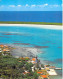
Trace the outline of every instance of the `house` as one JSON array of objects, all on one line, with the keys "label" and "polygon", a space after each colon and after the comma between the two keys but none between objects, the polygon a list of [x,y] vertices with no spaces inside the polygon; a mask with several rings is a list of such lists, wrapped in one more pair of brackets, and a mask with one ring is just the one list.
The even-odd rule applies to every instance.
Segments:
[{"label": "house", "polygon": [[10,50],[8,49],[3,49],[3,52],[10,52]]},{"label": "house", "polygon": [[30,73],[31,72],[26,71],[22,73],[25,75]]},{"label": "house", "polygon": [[49,71],[49,67],[51,66],[48,65],[43,66],[45,67],[45,70]]},{"label": "house", "polygon": [[50,69],[50,71],[47,71],[50,76],[57,75],[58,75],[54,69]]},{"label": "house", "polygon": [[32,64],[36,64],[37,63],[36,58],[32,58],[31,62]]},{"label": "house", "polygon": [[48,71],[50,70],[48,67],[44,68]]},{"label": "house", "polygon": [[5,47],[3,46],[5,45],[0,45],[1,48]]},{"label": "house", "polygon": [[36,72],[41,75],[42,74],[44,73],[42,72]]},{"label": "house", "polygon": [[9,54],[10,50],[6,49],[1,50],[3,51],[2,55],[9,55],[10,53]]},{"label": "house", "polygon": [[36,58],[32,58],[32,61],[36,61]]},{"label": "house", "polygon": [[48,68],[52,69],[55,69],[55,66],[51,66]]},{"label": "house", "polygon": [[46,75],[41,75],[42,79],[48,79],[48,76]]},{"label": "house", "polygon": [[6,46],[5,44],[4,47],[8,48],[7,44]]},{"label": "house", "polygon": [[34,67],[34,66],[30,68],[32,68],[32,72],[34,72]]},{"label": "house", "polygon": [[41,75],[40,74],[39,79],[48,79],[50,78],[46,75]]},{"label": "house", "polygon": [[41,69],[43,70],[38,70],[37,74],[38,73],[40,75],[45,75],[49,76],[49,75],[45,69]]}]

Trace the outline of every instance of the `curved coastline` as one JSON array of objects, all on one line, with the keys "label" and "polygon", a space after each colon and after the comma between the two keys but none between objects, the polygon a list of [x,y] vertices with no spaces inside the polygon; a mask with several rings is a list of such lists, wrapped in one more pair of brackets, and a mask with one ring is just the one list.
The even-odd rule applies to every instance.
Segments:
[{"label": "curved coastline", "polygon": [[[31,27],[38,28],[45,29],[58,30],[63,30],[63,27],[59,25],[42,25],[30,24],[0,24],[0,26],[5,26],[14,27],[12,26],[16,27],[14,26],[19,27]],[[44,64],[46,64],[46,62],[44,61],[41,62]],[[13,52],[15,52],[14,50]],[[38,54],[37,52],[36,54]],[[32,55],[34,55],[33,53]],[[51,79],[52,79],[52,78],[51,77]],[[55,78],[54,77],[54,79],[55,79]]]},{"label": "curved coastline", "polygon": [[0,24],[0,26],[9,26],[9,27],[13,26],[26,27],[32,27],[37,28],[46,29],[59,30],[63,30],[63,27],[60,25],[43,25],[31,24]]}]

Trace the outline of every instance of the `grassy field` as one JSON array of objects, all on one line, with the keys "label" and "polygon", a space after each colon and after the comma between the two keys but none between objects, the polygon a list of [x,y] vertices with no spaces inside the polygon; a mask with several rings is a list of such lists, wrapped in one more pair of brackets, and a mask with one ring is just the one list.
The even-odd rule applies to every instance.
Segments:
[{"label": "grassy field", "polygon": [[32,24],[45,25],[62,25],[62,23],[53,23],[41,22],[22,22],[10,21],[0,21],[0,24]]}]

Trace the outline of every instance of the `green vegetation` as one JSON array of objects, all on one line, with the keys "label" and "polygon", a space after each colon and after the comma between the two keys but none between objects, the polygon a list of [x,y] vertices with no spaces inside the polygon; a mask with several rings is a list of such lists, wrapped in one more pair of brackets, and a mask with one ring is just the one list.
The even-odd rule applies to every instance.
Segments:
[{"label": "green vegetation", "polygon": [[[8,54],[9,55],[2,55],[2,51],[0,54],[0,78],[5,79],[38,79],[38,75],[39,76],[35,71],[33,74],[31,67],[34,65],[31,63],[26,62],[29,61],[27,59],[25,60],[19,58],[15,58],[12,56]],[[25,71],[29,71],[28,72],[26,75]]]},{"label": "green vegetation", "polygon": [[62,23],[53,23],[41,22],[22,22],[10,21],[0,21],[0,24],[32,24],[45,25],[62,25]]},{"label": "green vegetation", "polygon": [[0,45],[0,79],[35,79],[42,78],[40,79],[44,78],[42,76],[44,75],[48,78],[49,75],[47,71],[49,70],[49,66],[51,66],[49,64],[44,66],[44,64],[41,64],[40,60],[36,57],[38,56],[34,57],[30,58],[31,57],[22,57],[24,56],[17,58],[13,57],[10,52],[10,50],[11,52],[13,48],[5,45]]}]

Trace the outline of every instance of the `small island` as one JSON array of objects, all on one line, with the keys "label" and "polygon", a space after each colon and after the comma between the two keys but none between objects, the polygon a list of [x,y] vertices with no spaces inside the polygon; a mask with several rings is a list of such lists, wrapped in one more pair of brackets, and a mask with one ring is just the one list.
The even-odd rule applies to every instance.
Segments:
[{"label": "small island", "polygon": [[12,21],[0,21],[0,24],[31,24],[44,25],[62,25],[62,23],[54,23],[42,22],[24,22]]}]

